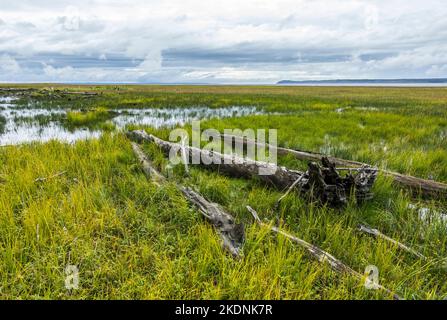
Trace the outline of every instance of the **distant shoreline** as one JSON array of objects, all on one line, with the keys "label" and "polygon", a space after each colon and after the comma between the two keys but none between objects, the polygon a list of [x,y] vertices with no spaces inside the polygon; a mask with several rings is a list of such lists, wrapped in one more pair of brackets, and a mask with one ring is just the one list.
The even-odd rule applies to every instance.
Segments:
[{"label": "distant shoreline", "polygon": [[447,78],[445,82],[386,82],[370,81],[372,82],[352,81],[348,82],[342,81],[339,82],[326,80],[320,81],[280,81],[276,83],[191,83],[155,83],[133,82],[66,82],[68,81],[55,82],[0,82],[0,88],[13,87],[42,86],[161,86],[170,87],[181,86],[226,87],[236,87],[241,86],[254,87],[258,86],[273,87],[289,86],[316,87],[399,87],[429,87],[440,88],[447,87]]},{"label": "distant shoreline", "polygon": [[443,87],[447,87],[447,83],[369,83],[328,83],[297,83],[295,84],[275,84],[278,86],[291,86],[301,87],[299,86],[306,87],[403,87],[401,88],[408,87],[418,87],[422,88],[425,87],[429,88],[432,87],[436,88],[437,87],[441,88]]},{"label": "distant shoreline", "polygon": [[440,87],[447,86],[447,78],[431,78],[429,79],[348,79],[326,80],[307,80],[303,81],[287,80],[282,80],[277,82],[277,85],[305,86],[381,86],[416,87]]}]

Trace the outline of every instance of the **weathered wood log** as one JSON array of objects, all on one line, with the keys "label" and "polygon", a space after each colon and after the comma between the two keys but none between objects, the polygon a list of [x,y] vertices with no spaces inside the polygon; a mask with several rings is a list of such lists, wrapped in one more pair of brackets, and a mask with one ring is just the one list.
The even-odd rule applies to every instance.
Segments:
[{"label": "weathered wood log", "polygon": [[135,143],[131,143],[133,151],[137,158],[139,160],[143,170],[147,177],[152,180],[155,184],[159,185],[165,182],[166,182],[166,178],[157,171],[154,167],[141,148]]},{"label": "weathered wood log", "polygon": [[[278,167],[273,164],[247,159],[243,159],[235,155],[228,155],[188,146],[184,146],[184,149],[190,158],[195,157],[202,160],[201,163],[211,167],[218,167],[219,172],[223,172],[233,176],[242,177],[257,177],[262,180],[281,189],[286,188],[303,175],[303,172],[288,169],[284,167]],[[182,145],[162,140],[155,136],[147,134],[144,130],[135,130],[127,133],[128,137],[132,140],[139,142],[152,142],[159,146],[166,155],[171,152],[176,153],[181,151]],[[273,174],[267,175],[258,174],[263,171]]]},{"label": "weathered wood log", "polygon": [[422,259],[427,259],[427,257],[413,249],[407,246],[406,245],[395,240],[380,232],[379,230],[368,227],[363,225],[359,225],[359,231],[366,233],[367,233],[376,237],[381,238],[387,241],[396,245],[403,250],[412,254]]},{"label": "weathered wood log", "polygon": [[[342,273],[348,274],[360,280],[365,282],[370,280],[366,276],[359,273],[332,255],[318,247],[299,238],[274,226],[262,222],[257,213],[254,209],[249,206],[247,206],[248,211],[250,212],[257,223],[261,226],[269,228],[273,232],[280,234],[291,240],[307,250],[313,258],[322,263],[328,263],[335,272]],[[382,290],[393,297],[393,299],[398,300],[403,299],[398,295],[390,290],[377,283],[370,284],[376,289]]]},{"label": "weathered wood log", "polygon": [[305,195],[320,201],[325,204],[335,207],[343,206],[347,203],[347,199],[353,190],[356,199],[360,202],[371,197],[370,189],[374,183],[377,173],[377,169],[366,167],[359,169],[356,175],[349,174],[345,177],[341,177],[335,169],[334,165],[325,159],[323,162],[323,167],[315,163],[311,162],[307,171],[303,172],[290,169],[270,163],[242,158],[234,154],[230,155],[178,144],[162,140],[141,130],[127,132],[128,137],[135,141],[143,141],[152,142],[159,146],[166,154],[175,154],[183,148],[190,158],[201,159],[200,164],[213,168],[217,168],[219,172],[226,173],[233,176],[240,177],[257,178],[281,190],[285,190],[294,184],[301,194]]},{"label": "weathered wood log", "polygon": [[[176,184],[177,187],[183,194],[188,201],[197,207],[201,214],[208,219],[215,228],[222,239],[222,246],[231,253],[233,257],[241,257],[242,253],[242,248],[245,236],[244,231],[244,225],[241,223],[235,223],[235,219],[223,208],[217,204],[207,200],[199,193],[187,187]],[[168,180],[157,170],[154,167],[143,151],[136,143],[132,143],[132,148],[136,156],[140,162],[144,172],[148,178],[158,185],[164,184]]]},{"label": "weathered wood log", "polygon": [[241,223],[235,223],[235,220],[230,213],[221,206],[216,203],[211,202],[207,200],[199,193],[190,188],[181,186],[180,188],[186,198],[197,207],[202,214],[211,222],[218,231],[223,241],[223,247],[227,249],[234,257],[240,257],[242,254],[242,248],[245,238],[244,225]]},{"label": "weathered wood log", "polygon": [[343,165],[353,167],[361,167],[368,164],[355,161],[341,159],[324,154],[307,151],[283,148],[283,147],[274,146],[268,143],[262,143],[246,138],[248,137],[225,134],[221,134],[221,137],[228,141],[232,141],[233,138],[235,142],[239,142],[246,146],[248,141],[249,143],[261,148],[268,148],[273,151],[275,148],[278,155],[292,155],[296,158],[300,160],[311,161],[315,161],[320,162],[324,156],[332,163],[336,165]]},{"label": "weathered wood log", "polygon": [[[291,155],[300,160],[315,161],[322,161],[323,158],[326,158],[332,163],[336,165],[346,166],[350,168],[358,168],[367,165],[367,164],[361,162],[343,159],[308,151],[297,150],[280,147],[276,147],[267,143],[260,143],[244,137],[224,134],[220,136],[230,142],[232,138],[237,142],[243,143],[244,147],[249,142],[254,144],[257,146],[265,148],[267,147],[271,150],[276,149],[278,155]],[[430,180],[415,177],[388,170],[379,169],[380,172],[386,176],[392,177],[394,182],[402,187],[408,189],[417,195],[420,194],[426,197],[439,197],[447,195],[447,184]]]}]

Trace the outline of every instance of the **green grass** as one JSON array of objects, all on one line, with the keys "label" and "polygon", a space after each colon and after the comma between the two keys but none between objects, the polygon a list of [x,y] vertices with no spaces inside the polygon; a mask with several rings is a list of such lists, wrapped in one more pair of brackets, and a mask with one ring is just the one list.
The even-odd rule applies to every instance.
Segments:
[{"label": "green grass", "polygon": [[59,122],[64,120],[65,116],[61,114],[57,114],[47,115],[40,114],[32,116],[20,116],[20,111],[15,111],[16,116],[13,119],[16,124],[27,124],[29,125],[36,124],[40,126],[44,126],[48,125],[52,122]]},{"label": "green grass", "polygon": [[71,127],[83,127],[81,126],[91,127],[103,122],[113,117],[112,112],[102,107],[99,107],[85,112],[81,111],[68,111],[66,118],[67,125]]},{"label": "green grass", "polygon": [[0,115],[0,134],[4,132],[6,123],[6,118],[4,116]]},{"label": "green grass", "polygon": [[[235,179],[193,166],[190,175],[185,177],[182,165],[174,168],[172,180],[195,188],[209,199],[225,206],[246,225],[247,237],[242,260],[234,260],[223,251],[214,230],[170,183],[159,188],[147,180],[132,152],[129,141],[120,132],[106,133],[99,139],[78,142],[72,145],[54,142],[0,148],[0,299],[84,299],[88,298],[123,299],[390,299],[387,294],[365,289],[359,281],[333,272],[330,268],[311,259],[304,250],[287,240],[255,225],[244,206],[251,205],[264,218],[273,221],[277,213],[272,209],[281,192],[268,187],[255,180]],[[364,88],[227,87],[184,87],[128,86],[89,86],[85,89],[102,93],[98,97],[55,101],[43,97],[23,98],[50,108],[54,102],[67,109],[83,104],[86,111],[75,115],[79,125],[97,122],[96,107],[113,108],[126,103],[130,107],[211,105],[216,107],[234,105],[256,105],[270,111],[288,113],[203,121],[202,128],[278,128],[280,145],[289,147],[328,152],[341,157],[373,163],[383,167],[447,182],[447,153],[445,145],[447,122],[446,89]],[[447,297],[447,270],[437,262],[447,256],[447,228],[440,223],[423,224],[415,211],[407,209],[408,203],[443,209],[447,208],[445,199],[430,202],[414,199],[393,185],[381,175],[374,188],[375,198],[360,207],[351,204],[341,211],[311,204],[292,193],[286,197],[279,210],[283,228],[331,253],[360,273],[369,265],[378,266],[380,283],[408,299],[441,299]],[[356,229],[358,223],[366,223],[411,246],[431,259],[423,261],[386,242],[359,233]],[[80,289],[69,291],[64,287],[64,270],[67,264],[78,265],[80,272]],[[160,169],[166,172],[167,160],[155,146],[146,144],[144,148]],[[285,157],[279,163],[296,168],[305,168],[306,163]],[[167,139],[169,129],[145,128],[150,132]],[[40,183],[33,182],[39,177],[49,177],[62,170],[65,174]],[[76,92],[84,88],[68,87]]]}]

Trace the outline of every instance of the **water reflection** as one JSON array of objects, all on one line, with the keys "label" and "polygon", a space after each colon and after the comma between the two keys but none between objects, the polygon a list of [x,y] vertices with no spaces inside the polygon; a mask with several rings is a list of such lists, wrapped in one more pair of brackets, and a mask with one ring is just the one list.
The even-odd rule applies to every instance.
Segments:
[{"label": "water reflection", "polygon": [[118,115],[112,120],[119,128],[123,128],[129,124],[134,124],[149,125],[157,128],[162,127],[173,127],[177,125],[183,125],[192,121],[193,120],[217,118],[236,117],[240,117],[255,114],[261,114],[256,107],[234,106],[233,107],[221,108],[196,107],[184,108],[156,109],[127,109],[118,111]]},{"label": "water reflection", "polygon": [[[101,135],[101,130],[92,130],[81,128],[70,130],[66,128],[62,125],[61,121],[70,109],[49,109],[18,106],[14,104],[15,97],[0,97],[0,146],[6,145],[26,143],[36,141],[45,142],[54,139],[70,143],[81,139],[96,138]],[[113,109],[115,115],[111,121],[117,128],[122,129],[130,124],[145,125],[156,127],[173,127],[179,125],[183,125],[194,120],[215,118],[236,117],[263,113],[255,107],[247,106],[235,106],[223,108],[193,107],[186,108],[146,109]]]},{"label": "water reflection", "polygon": [[6,130],[4,134],[0,135],[0,145],[10,145],[33,142],[35,141],[44,142],[52,140],[58,140],[71,143],[77,140],[92,138],[98,138],[101,134],[100,130],[78,129],[73,131],[69,131],[59,124],[55,122],[50,122],[50,123],[43,125],[34,124],[18,125],[11,129]]}]

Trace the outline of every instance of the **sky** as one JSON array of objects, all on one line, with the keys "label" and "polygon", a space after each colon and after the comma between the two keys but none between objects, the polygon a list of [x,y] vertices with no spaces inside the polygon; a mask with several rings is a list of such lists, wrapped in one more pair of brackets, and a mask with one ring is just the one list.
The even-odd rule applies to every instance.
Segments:
[{"label": "sky", "polygon": [[253,84],[272,83],[285,79],[298,80],[387,78],[447,78],[447,1],[443,0],[325,0],[227,0],[223,1],[185,0],[154,1],[150,0],[79,0],[75,1],[57,0],[0,0],[0,82],[94,82],[189,83]]}]

